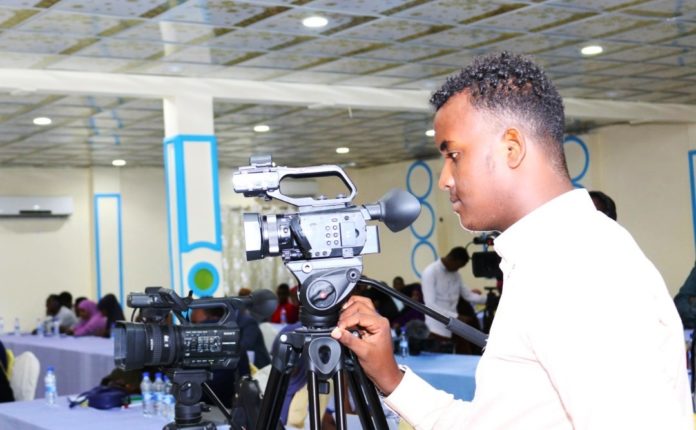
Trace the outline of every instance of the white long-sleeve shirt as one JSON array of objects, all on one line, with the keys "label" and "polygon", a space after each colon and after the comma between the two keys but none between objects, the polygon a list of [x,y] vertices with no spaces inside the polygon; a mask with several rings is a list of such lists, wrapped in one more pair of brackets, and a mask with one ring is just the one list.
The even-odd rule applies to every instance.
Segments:
[{"label": "white long-sleeve shirt", "polygon": [[[449,271],[442,262],[440,258],[426,267],[423,271],[421,277],[421,285],[424,303],[427,306],[447,316],[457,317],[457,305],[460,296],[466,300],[473,304],[486,302],[486,296],[474,293],[466,287],[457,271]],[[430,331],[438,335],[449,338],[452,334],[443,324],[428,316],[426,316],[425,322]]]},{"label": "white long-sleeve shirt", "polygon": [[496,239],[495,248],[502,258],[501,267],[505,277],[504,290],[484,353],[477,368],[475,398],[470,402],[454,400],[451,395],[435,389],[410,371],[385,402],[417,429],[476,429],[495,430],[528,429],[532,430],[569,429],[694,430],[686,367],[682,325],[661,276],[627,231],[596,210],[586,190],[575,190],[559,196],[521,219]]}]

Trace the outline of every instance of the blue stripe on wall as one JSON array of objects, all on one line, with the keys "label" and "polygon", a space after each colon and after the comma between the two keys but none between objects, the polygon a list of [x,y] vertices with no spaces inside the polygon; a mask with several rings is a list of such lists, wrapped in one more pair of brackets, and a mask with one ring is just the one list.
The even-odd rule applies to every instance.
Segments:
[{"label": "blue stripe on wall", "polygon": [[94,195],[94,212],[95,234],[96,264],[97,298],[99,300],[102,296],[102,266],[100,248],[101,241],[100,234],[100,217],[99,208],[100,200],[105,199],[115,199],[117,214],[117,233],[118,277],[119,299],[120,303],[124,303],[123,270],[123,252],[122,229],[122,216],[121,195],[117,193],[100,193]]},{"label": "blue stripe on wall", "polygon": [[690,150],[688,153],[690,186],[691,194],[692,221],[693,232],[694,238],[694,245],[696,250],[696,179],[694,170],[694,166],[696,157],[696,150]]}]

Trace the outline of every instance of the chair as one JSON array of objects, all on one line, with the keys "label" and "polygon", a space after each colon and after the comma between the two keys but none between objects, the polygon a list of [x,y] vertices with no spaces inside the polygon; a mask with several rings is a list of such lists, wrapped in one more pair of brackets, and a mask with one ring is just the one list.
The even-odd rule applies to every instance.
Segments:
[{"label": "chair", "polygon": [[15,357],[14,368],[11,377],[10,382],[14,395],[16,401],[33,400],[35,397],[35,393],[40,371],[40,363],[36,356],[31,351],[26,351]]}]

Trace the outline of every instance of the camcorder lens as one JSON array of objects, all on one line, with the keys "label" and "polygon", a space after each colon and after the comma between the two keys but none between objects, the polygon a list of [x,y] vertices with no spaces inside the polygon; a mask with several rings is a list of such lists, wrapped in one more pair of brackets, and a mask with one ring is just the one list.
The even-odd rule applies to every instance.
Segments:
[{"label": "camcorder lens", "polygon": [[178,326],[122,322],[117,322],[114,332],[115,341],[114,346],[115,365],[122,370],[138,369],[148,366],[176,367],[193,368],[234,368],[237,364],[240,353],[239,339],[240,331],[238,327],[234,327],[215,325]]}]

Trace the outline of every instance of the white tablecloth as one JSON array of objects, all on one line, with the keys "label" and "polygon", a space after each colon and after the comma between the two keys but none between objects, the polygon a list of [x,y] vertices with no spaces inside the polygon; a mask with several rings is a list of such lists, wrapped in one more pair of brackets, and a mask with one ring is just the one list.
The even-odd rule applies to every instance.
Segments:
[{"label": "white tablecloth", "polygon": [[44,387],[43,378],[48,366],[53,366],[56,373],[58,394],[79,393],[86,391],[98,385],[103,377],[109,374],[114,368],[114,353],[113,340],[99,337],[72,337],[68,336],[54,337],[41,337],[33,335],[23,335],[19,336],[7,335],[1,335],[0,339],[7,348],[11,349],[16,356],[25,351],[31,351],[36,355],[40,363],[41,369],[36,391],[36,398],[44,398]]},{"label": "white tablecloth", "polygon": [[[128,408],[101,410],[85,407],[76,407],[69,410],[67,397],[63,396],[58,398],[55,406],[48,406],[43,398],[32,401],[6,403],[0,404],[0,429],[5,430],[126,430],[160,430],[167,422],[162,418],[156,417],[146,418],[142,416],[142,407],[138,404],[132,405]],[[219,425],[218,430],[228,429],[228,425]],[[218,419],[219,414],[213,418]],[[203,414],[205,419],[207,414]]]}]

